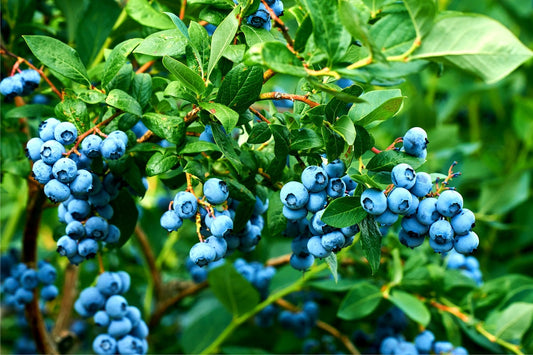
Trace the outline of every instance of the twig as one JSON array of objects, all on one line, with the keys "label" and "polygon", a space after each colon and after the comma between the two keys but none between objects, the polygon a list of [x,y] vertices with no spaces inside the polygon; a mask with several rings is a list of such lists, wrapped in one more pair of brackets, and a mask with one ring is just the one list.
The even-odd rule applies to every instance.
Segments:
[{"label": "twig", "polygon": [[288,49],[292,52],[296,54],[296,52],[294,49],[294,42],[289,33],[289,29],[288,28],[284,23],[275,13],[271,7],[267,4],[265,0],[261,0],[261,1],[280,30],[287,43],[287,45]]},{"label": "twig", "polygon": [[306,96],[276,92],[267,92],[269,93],[264,93],[260,95],[259,99],[262,100],[282,100],[287,99],[293,101],[300,101],[305,103],[311,107],[315,107],[321,105],[318,103],[308,99]]},{"label": "twig", "polygon": [[140,67],[139,68],[135,73],[138,74],[143,73],[149,69],[155,62],[155,60],[151,60],[147,62]]},{"label": "twig", "polygon": [[69,263],[65,271],[64,284],[63,283],[62,295],[59,313],[56,319],[56,322],[52,332],[52,336],[57,344],[64,336],[69,327],[71,315],[77,292],[76,285],[79,274],[79,267],[73,265]]},{"label": "twig", "polygon": [[182,0],[181,2],[179,18],[182,20],[183,20],[185,16],[185,12],[187,3],[187,0]]},{"label": "twig", "polygon": [[266,265],[269,266],[279,266],[284,265],[289,263],[291,255],[293,255],[290,253],[288,254],[282,255],[278,257],[272,258],[268,260],[267,259]]},{"label": "twig", "polygon": [[267,123],[268,124],[272,123],[263,115],[256,109],[252,107],[248,108],[263,121]]},{"label": "twig", "polygon": [[142,136],[137,139],[137,143],[140,143],[148,141],[154,134],[151,130],[149,130],[142,135]]},{"label": "twig", "polygon": [[201,108],[199,107],[194,107],[191,111],[187,113],[184,119],[185,124],[189,124],[195,121],[199,112],[200,112]]},{"label": "twig", "polygon": [[268,69],[264,72],[263,77],[263,83],[267,82],[267,81],[275,75],[278,74],[271,69]]},{"label": "twig", "polygon": [[141,246],[141,250],[144,255],[150,271],[154,285],[156,296],[159,300],[162,296],[162,283],[161,276],[158,269],[157,270],[156,262],[151,246],[146,234],[139,224],[137,224],[134,233],[137,239]]}]

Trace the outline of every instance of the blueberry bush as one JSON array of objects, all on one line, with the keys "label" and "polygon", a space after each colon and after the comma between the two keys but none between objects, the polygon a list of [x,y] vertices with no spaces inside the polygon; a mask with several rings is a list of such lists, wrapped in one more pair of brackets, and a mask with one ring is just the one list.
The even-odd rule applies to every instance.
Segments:
[{"label": "blueberry bush", "polygon": [[533,115],[531,3],[518,0],[400,0],[78,0],[1,0],[1,182],[1,353],[167,354],[172,353],[337,353],[406,354],[533,353],[533,208],[531,176],[533,171]]}]

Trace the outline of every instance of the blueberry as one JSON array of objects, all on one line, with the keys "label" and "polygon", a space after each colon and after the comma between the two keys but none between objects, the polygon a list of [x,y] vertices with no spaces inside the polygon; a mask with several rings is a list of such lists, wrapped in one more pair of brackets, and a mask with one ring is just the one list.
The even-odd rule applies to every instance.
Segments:
[{"label": "blueberry", "polygon": [[76,255],[77,253],[77,245],[76,241],[71,238],[70,237],[65,235],[58,239],[57,244],[57,252],[62,256],[70,257]]},{"label": "blueberry", "polygon": [[317,303],[313,301],[306,301],[303,305],[302,307],[302,311],[308,316],[311,322],[311,324],[314,324],[318,318],[319,312],[319,308]]},{"label": "blueberry", "polygon": [[416,336],[414,342],[415,346],[419,353],[424,353],[429,354],[432,348],[433,342],[435,341],[435,337],[433,333],[429,330],[425,330]]},{"label": "blueberry", "polygon": [[345,238],[341,231],[336,230],[338,231],[333,231],[322,236],[321,241],[324,248],[329,251],[335,252],[335,253],[341,250],[345,243]]},{"label": "blueberry", "polygon": [[290,258],[290,264],[294,269],[302,271],[306,271],[307,270],[313,265],[314,261],[314,256],[310,254],[292,254]]},{"label": "blueberry", "polygon": [[23,91],[23,86],[24,82],[18,74],[14,76],[6,77],[0,83],[0,93],[8,98],[12,98],[16,96],[21,95]]},{"label": "blueberry", "polygon": [[430,226],[429,231],[430,238],[434,240],[438,244],[443,244],[447,243],[451,240],[453,240],[454,234],[453,230],[449,222],[444,219],[442,219],[435,222]]},{"label": "blueberry", "polygon": [[5,292],[10,293],[14,293],[19,286],[20,286],[19,283],[15,277],[7,277],[2,284],[2,287]]},{"label": "blueberry", "polygon": [[453,349],[454,348],[452,344],[450,342],[446,341],[435,341],[433,345],[433,349],[436,355],[437,354],[446,354],[450,353]]},{"label": "blueberry", "polygon": [[45,184],[44,188],[44,192],[46,196],[50,199],[50,201],[54,203],[66,201],[71,195],[69,187],[55,179],[53,179]]},{"label": "blueberry", "polygon": [[208,142],[213,143],[215,143],[214,137],[212,131],[212,129],[210,125],[206,125],[199,137],[199,140]]},{"label": "blueberry", "polygon": [[54,132],[54,136],[55,140],[64,145],[69,145],[75,142],[78,134],[76,127],[72,123],[68,122],[61,122],[55,127]]},{"label": "blueberry", "polygon": [[39,85],[41,78],[39,72],[33,69],[27,69],[23,70],[19,73],[24,83],[24,92],[28,93],[28,95],[32,91]]},{"label": "blueberry", "polygon": [[69,262],[74,265],[78,265],[83,262],[86,258],[82,256],[77,253],[73,255],[68,257]]},{"label": "blueberry", "polygon": [[349,177],[349,175],[344,175],[341,179],[343,180],[346,186],[346,190],[348,191],[352,191],[356,189],[357,185],[357,182],[356,182]]},{"label": "blueberry", "polygon": [[283,204],[289,208],[294,209],[299,209],[305,206],[309,199],[309,192],[301,182],[291,181],[284,185],[280,193],[280,198]]},{"label": "blueberry", "polygon": [[375,217],[375,221],[379,223],[382,226],[390,226],[394,224],[398,219],[399,215],[395,213],[390,211],[390,209],[386,209],[382,214],[378,215]]},{"label": "blueberry", "polygon": [[27,270],[23,272],[20,278],[20,283],[22,287],[28,290],[31,290],[38,286],[39,280],[37,274],[37,273],[34,269],[28,268]]},{"label": "blueberry", "polygon": [[460,235],[466,235],[475,225],[475,217],[472,211],[466,208],[461,210],[458,214],[451,218],[451,224],[455,234]]},{"label": "blueberry", "polygon": [[223,238],[218,238],[214,236],[210,236],[205,240],[205,244],[207,244],[212,247],[215,251],[216,255],[214,261],[220,260],[221,259],[226,255],[227,249],[227,243],[225,239]]},{"label": "blueberry", "polygon": [[59,181],[63,183],[69,183],[74,180],[77,176],[77,167],[76,163],[72,160],[68,158],[61,158],[55,162],[52,168],[52,172],[54,177]]},{"label": "blueberry", "polygon": [[111,160],[116,160],[123,156],[125,152],[126,147],[123,141],[119,139],[111,137],[108,137],[104,139],[100,145],[100,151],[104,159]]},{"label": "blueberry", "polygon": [[96,210],[97,214],[103,218],[108,220],[112,218],[114,214],[114,210],[112,206],[108,204],[105,205],[96,207]]},{"label": "blueberry", "polygon": [[309,211],[305,208],[295,209],[288,208],[287,206],[283,206],[282,212],[285,217],[289,220],[300,220],[306,217],[308,212]]},{"label": "blueberry", "polygon": [[165,212],[164,212],[160,219],[160,225],[165,229],[170,232],[172,231],[176,231],[181,227],[183,223],[182,219],[178,216],[175,210],[169,210]]},{"label": "blueberry", "polygon": [[194,217],[193,216],[197,213],[198,205],[196,197],[192,193],[185,191],[181,191],[176,194],[173,203],[173,208],[176,212],[179,217],[183,219]]},{"label": "blueberry", "polygon": [[142,319],[132,330],[130,334],[138,338],[144,339],[145,338],[148,336],[149,332],[148,326],[146,324]]},{"label": "blueberry", "polygon": [[199,266],[204,266],[211,262],[215,260],[216,256],[216,251],[212,246],[205,243],[199,243],[195,244],[190,250],[189,255],[190,259]]},{"label": "blueberry", "polygon": [[110,224],[109,224],[108,228],[108,232],[107,237],[103,240],[107,243],[116,243],[120,240],[120,236],[121,236],[120,230],[116,225]]},{"label": "blueberry", "polygon": [[252,215],[250,219],[250,222],[254,225],[255,225],[261,230],[263,229],[265,224],[264,219],[262,216],[263,215]]},{"label": "blueberry", "polygon": [[427,133],[422,128],[418,127],[413,127],[406,132],[403,138],[403,147],[406,153],[417,157],[421,157],[426,149],[427,145],[429,142],[427,138]]},{"label": "blueberry", "polygon": [[77,170],[77,174],[73,181],[69,185],[69,186],[73,194],[80,195],[88,194],[91,190],[93,186],[93,178],[92,174],[88,171],[84,169]]},{"label": "blueberry", "polygon": [[395,187],[389,194],[387,198],[387,205],[390,211],[394,213],[401,214],[406,214],[409,210],[412,204],[412,200],[413,196],[407,189],[400,187]]},{"label": "blueberry", "polygon": [[78,244],[78,254],[86,258],[86,259],[90,259],[95,257],[98,250],[98,243],[93,239],[88,238],[81,240]]},{"label": "blueberry", "polygon": [[262,3],[259,6],[258,10],[253,14],[247,17],[247,23],[252,26],[258,28],[263,28],[270,32],[271,28],[271,21],[270,16],[268,12]]},{"label": "blueberry", "polygon": [[444,244],[438,244],[435,240],[430,238],[429,240],[429,244],[432,249],[437,253],[445,253],[453,249],[453,240],[445,242]]},{"label": "blueberry", "polygon": [[53,118],[49,118],[46,120],[41,122],[38,129],[40,138],[45,142],[49,140],[54,140],[54,133],[55,127],[61,122],[57,119],[52,117]]},{"label": "blueberry", "polygon": [[446,217],[452,217],[460,212],[463,206],[463,199],[461,195],[457,191],[451,190],[444,190],[438,198],[436,206],[439,213]]},{"label": "blueberry", "polygon": [[250,223],[251,224],[247,224],[247,227],[244,234],[240,239],[240,249],[247,248],[251,248],[258,244],[258,243],[261,238],[261,231],[257,226],[253,225]]},{"label": "blueberry", "polygon": [[134,337],[130,335],[126,335],[126,336],[119,340],[118,343],[118,352],[121,354],[144,354],[145,352],[143,349],[143,343],[141,339]]},{"label": "blueberry", "polygon": [[398,236],[400,243],[410,248],[415,248],[423,244],[425,237],[423,236],[418,235],[417,233],[409,232],[408,232],[403,228],[399,230]]},{"label": "blueberry", "polygon": [[475,232],[471,231],[466,235],[456,236],[454,242],[454,247],[456,251],[462,254],[468,254],[473,252],[479,245],[479,238]]},{"label": "blueberry", "polygon": [[85,228],[81,222],[79,221],[73,221],[69,223],[68,223],[66,227],[65,232],[69,237],[75,240],[79,240],[83,238],[85,235]]},{"label": "blueberry", "polygon": [[216,217],[211,224],[210,228],[211,232],[215,237],[222,238],[230,234],[233,230],[233,221],[231,218],[224,215],[223,215]]},{"label": "blueberry", "polygon": [[72,217],[78,221],[81,221],[85,219],[89,216],[91,209],[91,208],[88,202],[84,200],[73,198],[75,199],[72,199],[68,202],[67,207],[68,212],[72,215]]},{"label": "blueberry", "polygon": [[400,341],[396,348],[394,349],[393,354],[396,355],[409,355],[413,354],[414,355],[418,354],[417,350],[414,344],[409,342],[404,341]]},{"label": "blueberry", "polygon": [[44,184],[48,183],[51,179],[53,175],[52,172],[52,167],[44,162],[43,160],[38,160],[33,164],[32,171],[32,175],[35,179],[37,181],[42,184]]},{"label": "blueberry", "polygon": [[138,138],[142,137],[148,130],[148,129],[140,119],[131,129],[136,136]]},{"label": "blueberry", "polygon": [[271,8],[278,17],[283,15],[284,10],[284,6],[282,0],[275,0],[272,5],[270,5]]},{"label": "blueberry", "polygon": [[112,272],[103,272],[98,278],[96,286],[97,290],[104,296],[109,296],[116,295],[123,292],[122,289],[123,287],[121,278],[118,273]]},{"label": "blueberry", "polygon": [[128,308],[128,304],[126,300],[123,296],[117,295],[113,295],[107,299],[105,306],[105,310],[111,319],[120,319],[126,316]]},{"label": "blueberry", "polygon": [[100,240],[105,239],[108,233],[108,222],[104,218],[97,216],[93,216],[86,220],[85,226],[86,232],[87,237],[92,238],[96,240]]},{"label": "blueberry", "polygon": [[336,159],[325,165],[324,164],[324,168],[327,174],[330,178],[340,178],[344,175],[346,167],[345,166],[344,162],[339,159]]},{"label": "blueberry", "polygon": [[133,306],[128,306],[127,309],[126,314],[125,316],[131,321],[132,325],[132,327],[136,327],[139,323],[141,320],[141,313],[139,309],[137,307]]},{"label": "blueberry", "polygon": [[78,299],[80,304],[87,313],[92,317],[95,313],[103,308],[105,304],[105,298],[103,294],[95,287],[90,287],[81,291]]},{"label": "blueberry", "polygon": [[414,216],[406,216],[402,219],[401,224],[402,228],[407,232],[408,232],[411,237],[423,237],[427,234],[429,230],[429,226],[423,224],[419,222],[417,218]]},{"label": "blueberry", "polygon": [[411,200],[412,202],[409,208],[405,214],[407,216],[415,216],[418,209],[418,208],[420,201],[418,198],[418,197],[411,193]]},{"label": "blueberry", "polygon": [[44,142],[42,146],[40,151],[41,159],[47,164],[52,165],[62,157],[65,152],[64,146],[60,143],[54,140],[49,140]]},{"label": "blueberry", "polygon": [[46,301],[50,301],[54,299],[58,296],[59,292],[58,288],[54,285],[50,284],[42,287],[40,293],[42,299]]},{"label": "blueberry", "polygon": [[82,141],[81,146],[82,151],[87,157],[91,158],[95,158],[101,155],[100,146],[102,142],[102,138],[97,135],[94,134],[86,136]]},{"label": "blueberry", "polygon": [[76,164],[78,169],[90,169],[92,161],[91,158],[87,157],[83,151],[79,152],[78,150],[79,155],[75,152],[69,156]]},{"label": "blueberry", "polygon": [[111,355],[117,353],[118,348],[117,345],[117,341],[112,337],[108,334],[99,334],[94,340],[92,346],[93,350],[96,354],[103,355]]},{"label": "blueberry", "polygon": [[312,229],[317,233],[315,234],[320,234],[320,235],[331,232],[333,228],[322,221],[321,219],[325,209],[322,209],[314,214],[311,220]]},{"label": "blueberry", "polygon": [[446,265],[448,269],[460,269],[464,267],[465,265],[465,259],[466,259],[464,255],[459,253],[454,250],[452,250],[448,253],[447,258],[447,263]]},{"label": "blueberry", "polygon": [[33,292],[30,290],[20,287],[22,288],[18,288],[15,292],[14,297],[17,303],[21,304],[25,304],[30,303],[33,299]]},{"label": "blueberry", "polygon": [[131,283],[131,279],[129,274],[127,272],[123,271],[119,271],[115,273],[118,275],[121,281],[121,288],[120,293],[124,293],[128,291],[130,287]]},{"label": "blueberry", "polygon": [[127,147],[128,143],[128,138],[125,132],[118,130],[117,130],[110,132],[107,138],[111,138],[121,140],[125,147]]},{"label": "blueberry", "polygon": [[419,172],[416,176],[415,184],[410,188],[411,193],[418,197],[423,197],[429,193],[431,192],[433,186],[431,176],[427,173],[423,172]]},{"label": "blueberry", "polygon": [[302,183],[309,192],[318,192],[324,190],[328,185],[328,176],[326,172],[322,167],[316,166],[309,166],[304,169],[301,175],[301,179]]},{"label": "blueberry", "polygon": [[37,137],[34,137],[29,140],[26,145],[25,150],[25,155],[30,159],[35,162],[41,159],[40,153],[41,147],[44,142],[41,138]]},{"label": "blueberry", "polygon": [[229,190],[227,184],[223,181],[217,178],[212,178],[207,180],[204,184],[203,189],[203,193],[209,203],[214,204],[219,204],[223,202],[228,198],[229,194]]},{"label": "blueberry", "polygon": [[321,237],[322,236],[314,236],[307,240],[307,248],[310,254],[311,254],[315,257],[320,258],[324,258],[330,255],[331,251],[326,250],[322,244]]},{"label": "blueberry", "polygon": [[356,234],[359,233],[360,229],[358,225],[356,224],[354,224],[354,225],[346,227],[341,228],[340,230],[345,237],[352,237]]},{"label": "blueberry", "polygon": [[268,198],[263,202],[257,195],[256,197],[256,202],[254,206],[254,209],[253,214],[256,215],[260,215],[264,214],[267,210],[269,205],[269,201]]},{"label": "blueberry", "polygon": [[424,198],[419,204],[416,216],[419,222],[426,225],[430,225],[438,220],[441,216],[437,210],[436,203],[437,205],[437,198]]},{"label": "blueberry", "polygon": [[467,350],[463,347],[458,346],[460,347],[456,347],[449,353],[452,355],[467,355],[469,354]]},{"label": "blueberry", "polygon": [[336,198],[344,196],[346,189],[346,187],[344,181],[340,178],[330,178],[327,188],[327,195],[333,198]]},{"label": "blueberry", "polygon": [[362,194],[360,199],[361,205],[366,212],[373,215],[379,215],[385,212],[387,208],[387,198],[384,193],[380,190],[372,188],[365,190]]},{"label": "blueberry", "polygon": [[410,165],[403,163],[397,165],[392,169],[391,174],[392,183],[398,187],[402,187],[408,189],[412,188],[415,184],[417,174],[413,168]]},{"label": "blueberry", "polygon": [[303,236],[299,236],[291,240],[291,249],[293,253],[298,255],[303,254],[305,254],[304,255],[309,253],[308,246],[308,242],[310,238],[308,238]]},{"label": "blueberry", "polygon": [[399,343],[398,339],[397,339],[393,337],[387,337],[381,342],[379,352],[384,355],[392,355],[394,354],[394,350],[398,347]]}]

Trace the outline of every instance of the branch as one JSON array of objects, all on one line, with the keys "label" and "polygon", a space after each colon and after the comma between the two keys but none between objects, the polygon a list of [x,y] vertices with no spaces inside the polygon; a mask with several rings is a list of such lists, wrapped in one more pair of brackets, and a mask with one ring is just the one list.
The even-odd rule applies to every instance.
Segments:
[{"label": "branch", "polygon": [[260,101],[261,100],[282,100],[287,99],[293,101],[300,101],[305,103],[311,107],[315,107],[320,105],[320,104],[311,100],[309,100],[307,96],[297,95],[278,92],[267,92],[269,93],[264,93],[259,96]]},{"label": "branch", "polygon": [[60,343],[61,339],[70,334],[69,329],[71,315],[77,292],[76,285],[79,274],[79,268],[69,263],[65,271],[65,275],[63,287],[61,294],[62,296],[59,313],[56,319],[56,322],[52,332],[52,335],[56,343]]},{"label": "branch", "polygon": [[248,108],[263,121],[267,123],[268,124],[272,123],[263,115],[256,109],[252,107]]},{"label": "branch", "polygon": [[196,107],[191,110],[191,111],[187,113],[184,119],[185,124],[189,124],[195,121],[197,117],[197,116],[201,109],[200,107]]},{"label": "branch", "polygon": [[162,283],[161,276],[158,269],[157,270],[156,261],[148,239],[146,234],[139,224],[137,224],[134,233],[137,239],[141,246],[141,250],[144,255],[150,271],[154,284],[155,291],[157,299],[160,299],[162,295]]},{"label": "branch", "polygon": [[283,255],[282,255],[278,257],[272,258],[268,260],[267,259],[266,265],[269,266],[279,266],[284,265],[289,263],[292,253],[287,254]]}]

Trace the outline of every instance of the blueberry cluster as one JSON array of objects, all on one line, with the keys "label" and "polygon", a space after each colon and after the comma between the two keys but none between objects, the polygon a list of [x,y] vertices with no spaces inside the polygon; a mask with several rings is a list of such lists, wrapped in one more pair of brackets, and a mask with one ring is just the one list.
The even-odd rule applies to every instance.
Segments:
[{"label": "blueberry cluster", "polygon": [[295,269],[305,271],[313,265],[315,258],[324,258],[352,244],[355,236],[359,231],[359,226],[355,225],[341,229],[332,227],[324,223],[321,218],[329,202],[335,198],[352,195],[357,185],[345,172],[345,165],[340,159],[321,166],[309,166],[301,173],[301,182],[291,181],[284,185],[280,193],[280,197],[283,204],[283,215],[288,219],[287,228],[285,234],[294,238],[292,242],[292,253],[290,263]]},{"label": "blueberry cluster", "polygon": [[207,280],[208,274],[210,270],[217,267],[221,265],[225,262],[225,259],[221,259],[215,262],[212,262],[207,265],[207,267],[203,267],[199,266],[195,263],[188,257],[186,261],[186,267],[188,271],[191,275],[192,279],[195,283],[201,283]]},{"label": "blueberry cluster", "polygon": [[278,319],[281,325],[286,329],[293,331],[296,336],[300,338],[304,338],[308,335],[318,319],[319,311],[319,307],[317,303],[311,300],[309,300],[304,302],[301,310],[296,312],[292,312],[288,310],[284,310],[279,313]]},{"label": "blueberry cluster", "polygon": [[118,272],[104,272],[99,276],[95,286],[84,289],[75,303],[74,309],[84,318],[93,317],[95,324],[100,327],[107,328],[107,332],[98,335],[94,340],[92,346],[96,354],[146,354],[148,346],[146,339],[148,335],[148,327],[141,317],[141,312],[137,307],[128,305],[127,301],[122,295],[130,289],[130,275],[126,272],[120,271]]},{"label": "blueberry cluster", "polygon": [[30,94],[39,84],[41,79],[40,74],[35,70],[31,69],[27,69],[19,72],[12,76],[6,77],[0,81],[0,93],[10,99],[16,96],[25,96]]},{"label": "blueberry cluster", "polygon": [[[4,274],[2,280],[2,290],[5,295],[4,301],[7,307],[12,307],[18,311],[23,310],[25,305],[31,302],[34,296],[34,291],[39,285],[41,286],[40,293],[41,298],[45,301],[50,301],[56,298],[58,294],[58,290],[54,283],[56,279],[57,275],[56,269],[52,265],[45,261],[39,261],[37,270],[30,268],[25,264],[19,261],[8,253],[7,258],[11,258],[12,264],[6,265],[2,264],[2,274]],[[3,269],[7,265],[6,270]]]},{"label": "blueberry cluster", "polygon": [[128,141],[127,135],[121,131],[113,131],[104,139],[94,134],[86,136],[81,142],[80,156],[74,153],[67,157],[65,147],[75,143],[78,138],[77,128],[71,122],[61,122],[54,118],[49,118],[41,123],[39,127],[39,137],[35,137],[29,140],[26,147],[26,154],[34,163],[32,169],[33,176],[39,183],[44,184],[44,193],[54,203],[61,202],[58,211],[58,217],[61,222],[66,224],[66,234],[57,241],[57,251],[63,256],[68,257],[71,263],[78,264],[84,260],[94,257],[98,250],[98,241],[103,241],[107,243],[117,243],[120,237],[120,230],[114,225],[108,223],[108,219],[113,218],[113,209],[109,203],[118,195],[121,182],[110,173],[100,176],[90,170],[92,159],[103,157],[106,161],[118,159],[124,154]]},{"label": "blueberry cluster", "polygon": [[464,348],[460,346],[456,347],[451,343],[447,341],[435,341],[435,336],[431,331],[425,330],[416,336],[414,342],[407,342],[402,336],[388,337],[383,340],[380,345],[380,354],[387,355],[396,355],[429,354],[432,352],[436,354],[468,355],[468,351]]},{"label": "blueberry cluster", "polygon": [[339,350],[338,351],[337,345],[333,336],[329,335],[324,335],[319,339],[309,338],[304,341],[302,345],[302,353],[305,354],[345,354]]},{"label": "blueberry cluster", "polygon": [[[252,26],[258,28],[263,28],[270,32],[272,27],[270,14],[263,3],[261,2],[257,11],[253,14],[247,17],[247,23]],[[267,0],[265,1],[278,17],[283,15],[284,8],[282,0]]]},{"label": "blueberry cluster", "polygon": [[[261,237],[261,232],[264,226],[264,221],[262,214],[268,209],[268,199],[265,203],[257,197],[252,216],[243,230],[237,233],[233,233],[233,221],[236,209],[239,203],[237,200],[229,200],[229,190],[227,185],[223,180],[216,178],[210,178],[203,184],[203,191],[204,199],[199,206],[198,200],[194,194],[188,191],[180,191],[174,197],[171,209],[162,214],[160,221],[161,226],[169,231],[177,231],[182,225],[184,219],[195,219],[198,215],[201,226],[200,231],[206,238],[192,247],[189,254],[190,259],[197,265],[202,267],[212,262],[220,260],[237,249],[243,252],[249,252],[254,250]],[[215,206],[221,207],[222,203],[228,208],[219,210]]]},{"label": "blueberry cluster", "polygon": [[[460,193],[448,188],[439,193],[432,193],[433,185],[431,176],[424,172],[417,172],[408,164],[402,163],[395,166],[391,172],[392,188],[384,191],[373,188],[368,189],[363,192],[360,199],[363,209],[370,214],[375,216],[375,220],[382,226],[392,226],[402,215],[401,228],[399,234],[399,239],[401,243],[411,248],[418,247],[424,242],[425,236],[429,234],[429,243],[435,252],[442,253],[447,252],[454,248],[458,252],[465,254],[473,252],[479,245],[479,239],[476,233],[471,230],[475,224],[475,216],[471,211],[463,207],[463,199]],[[424,135],[420,134],[417,140],[411,136],[410,142],[423,142]],[[420,153],[425,151],[425,145],[421,143],[417,147]],[[404,147],[408,147],[406,143],[404,136]]]},{"label": "blueberry cluster", "polygon": [[459,270],[466,276],[475,281],[478,286],[479,286],[483,283],[481,270],[479,268],[479,261],[473,256],[465,256],[452,250],[447,255],[447,262],[446,267],[449,269],[454,269]]}]

